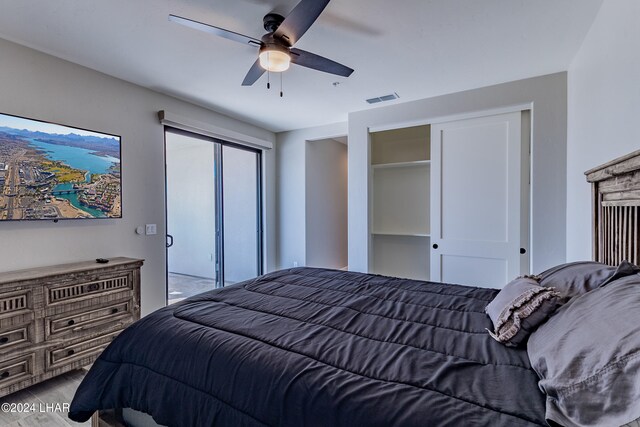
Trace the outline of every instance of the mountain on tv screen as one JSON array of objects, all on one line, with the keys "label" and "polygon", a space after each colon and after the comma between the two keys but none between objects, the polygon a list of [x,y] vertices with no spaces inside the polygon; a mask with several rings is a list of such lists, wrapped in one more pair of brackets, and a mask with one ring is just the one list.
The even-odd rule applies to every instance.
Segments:
[{"label": "mountain on tv screen", "polygon": [[47,220],[101,218],[122,218],[121,193],[121,146],[120,137],[112,135],[35,120],[0,113],[0,221],[17,220]]}]

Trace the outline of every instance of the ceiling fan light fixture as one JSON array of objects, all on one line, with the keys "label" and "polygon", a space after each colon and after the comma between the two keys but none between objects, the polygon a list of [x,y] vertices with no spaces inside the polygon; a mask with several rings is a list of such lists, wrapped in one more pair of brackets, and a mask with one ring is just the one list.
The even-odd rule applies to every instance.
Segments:
[{"label": "ceiling fan light fixture", "polygon": [[291,58],[288,53],[281,50],[275,50],[265,49],[260,51],[259,57],[260,65],[266,70],[272,72],[281,72],[285,71],[290,68]]}]

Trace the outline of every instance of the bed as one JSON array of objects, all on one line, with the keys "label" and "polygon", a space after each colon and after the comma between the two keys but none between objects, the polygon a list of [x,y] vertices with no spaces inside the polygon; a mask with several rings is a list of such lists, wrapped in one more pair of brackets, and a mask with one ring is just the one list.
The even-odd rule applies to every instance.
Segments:
[{"label": "bed", "polygon": [[[159,424],[192,426],[217,425],[362,425],[375,418],[375,425],[423,425],[425,419],[432,419],[435,425],[460,425],[471,422],[509,426],[544,425],[543,395],[536,386],[538,380],[523,350],[513,351],[490,339],[484,329],[492,327],[483,309],[498,291],[319,269],[299,268],[272,273],[248,282],[205,293],[151,314],[124,333],[96,362],[77,393],[73,409],[86,408],[82,420],[101,407],[130,407],[152,414]],[[117,394],[103,393],[104,384],[119,390]],[[93,400],[102,394],[107,399]]]},{"label": "bed", "polygon": [[[171,426],[400,426],[486,425],[497,426],[570,425],[623,425],[640,417],[635,399],[640,389],[640,337],[637,326],[640,305],[640,277],[638,268],[622,259],[638,262],[638,211],[640,187],[640,151],[587,172],[594,186],[595,258],[607,263],[571,263],[543,273],[540,277],[515,279],[544,287],[544,280],[552,282],[558,308],[540,317],[541,326],[532,329],[528,344],[510,348],[487,333],[497,328],[485,310],[505,292],[492,289],[418,281],[351,272],[309,268],[284,269],[223,289],[207,292],[152,313],[125,330],[99,357],[78,389],[71,405],[70,419],[83,422],[98,412],[113,425],[123,424],[122,407],[150,414],[156,424]],[[590,324],[583,315],[593,313],[598,304],[612,308]],[[608,358],[604,363],[598,353],[610,347]],[[579,367],[573,357],[564,357],[576,348]],[[621,309],[638,317],[617,316]],[[566,295],[554,290],[566,286]],[[95,425],[105,422],[94,416]],[[600,387],[594,398],[593,387]]]}]

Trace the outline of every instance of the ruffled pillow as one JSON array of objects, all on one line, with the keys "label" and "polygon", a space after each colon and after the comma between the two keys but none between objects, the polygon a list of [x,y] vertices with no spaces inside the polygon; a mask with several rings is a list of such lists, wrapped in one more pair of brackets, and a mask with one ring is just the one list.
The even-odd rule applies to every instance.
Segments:
[{"label": "ruffled pillow", "polygon": [[535,277],[529,276],[517,278],[505,286],[487,306],[485,311],[491,319],[494,326],[494,331],[487,330],[492,338],[508,346],[518,346],[527,340],[528,336],[554,312],[561,304],[560,294],[553,288],[543,287],[539,285]]}]

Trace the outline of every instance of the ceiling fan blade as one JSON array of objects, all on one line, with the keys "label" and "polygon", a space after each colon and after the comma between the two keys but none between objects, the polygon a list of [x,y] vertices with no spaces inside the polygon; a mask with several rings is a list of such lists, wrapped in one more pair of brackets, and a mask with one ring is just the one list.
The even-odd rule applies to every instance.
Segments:
[{"label": "ceiling fan blade", "polygon": [[259,47],[263,44],[260,40],[224,29],[182,17],[170,14],[168,20],[197,30],[206,32],[231,40],[245,44],[250,44]]},{"label": "ceiling fan blade", "polygon": [[259,58],[252,66],[245,77],[242,83],[242,86],[250,86],[254,84],[262,75],[266,70],[260,65]]},{"label": "ceiling fan blade", "polygon": [[295,44],[317,19],[329,2],[329,0],[301,0],[275,31],[274,36],[286,42],[291,46]]},{"label": "ceiling fan blade", "polygon": [[291,62],[298,65],[317,70],[345,77],[349,77],[353,72],[354,70],[346,66],[326,58],[300,49],[292,48],[290,50],[291,54]]}]

